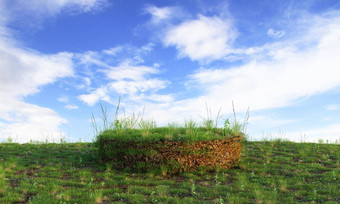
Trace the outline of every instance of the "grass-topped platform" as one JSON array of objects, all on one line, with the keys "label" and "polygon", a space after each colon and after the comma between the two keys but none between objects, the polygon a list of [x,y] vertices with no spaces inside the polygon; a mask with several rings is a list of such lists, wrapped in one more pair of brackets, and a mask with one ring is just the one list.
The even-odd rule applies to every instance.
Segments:
[{"label": "grass-topped platform", "polygon": [[144,172],[151,171],[163,174],[170,174],[199,169],[214,170],[222,168],[226,169],[232,167],[237,164],[241,156],[241,145],[242,135],[226,135],[225,129],[213,128],[177,128],[164,127],[160,128],[153,128],[148,130],[136,129],[114,130],[107,130],[101,133],[98,137],[97,143],[99,148],[100,156],[104,162],[113,162],[117,168],[128,169],[133,171]]},{"label": "grass-topped platform", "polygon": [[124,111],[124,117],[118,117],[120,100],[119,100],[114,121],[111,125],[108,124],[106,110],[101,105],[104,127],[102,131],[98,131],[94,115],[92,122],[97,134],[96,143],[98,147],[100,156],[103,162],[113,164],[116,169],[123,169],[135,172],[151,172],[165,174],[174,174],[186,171],[190,171],[199,169],[206,170],[228,169],[236,165],[240,159],[241,155],[241,143],[245,138],[245,128],[249,115],[249,108],[246,114],[243,124],[237,122],[234,110],[234,122],[230,123],[228,119],[225,120],[223,128],[217,128],[220,119],[219,112],[215,120],[212,119],[211,111],[206,104],[207,118],[204,118],[202,123],[198,123],[193,120],[186,120],[182,126],[177,123],[170,123],[165,127],[157,127],[153,120],[144,120],[140,114],[127,117]]}]

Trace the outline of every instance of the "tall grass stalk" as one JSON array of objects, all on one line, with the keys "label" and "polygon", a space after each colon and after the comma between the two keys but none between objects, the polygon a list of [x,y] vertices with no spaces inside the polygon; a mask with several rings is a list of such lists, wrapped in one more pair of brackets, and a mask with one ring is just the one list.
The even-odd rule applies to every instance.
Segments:
[{"label": "tall grass stalk", "polygon": [[191,118],[192,119],[186,120],[185,119],[184,128],[189,129],[195,129],[197,126],[196,122]]},{"label": "tall grass stalk", "polygon": [[141,131],[143,136],[148,136],[150,132],[148,132],[152,129],[156,128],[157,126],[156,127],[156,122],[152,120],[145,120],[141,119],[141,121],[139,123],[139,127]]},{"label": "tall grass stalk", "polygon": [[186,134],[191,135],[195,135],[197,132],[197,124],[192,118],[189,120],[185,120],[184,127],[186,130]]},{"label": "tall grass stalk", "polygon": [[108,129],[107,111],[108,110],[101,105],[103,104],[100,104],[101,109],[102,113],[101,112],[100,118],[102,119],[103,123],[103,127],[99,126],[99,128],[96,120],[96,119],[93,113],[92,112],[91,125],[94,131],[95,136],[95,140],[96,138],[100,133],[101,132]]},{"label": "tall grass stalk", "polygon": [[200,116],[203,120],[203,127],[205,127],[209,129],[216,128],[217,128],[219,122],[222,117],[220,114],[222,109],[222,106],[219,110],[215,119],[216,120],[213,120],[212,113],[211,109],[207,107],[209,106],[205,102],[206,106],[207,117],[205,118],[201,116]]},{"label": "tall grass stalk", "polygon": [[[144,115],[145,107],[143,107],[142,113],[127,115],[124,108],[120,104],[121,99],[119,98],[116,108],[114,121],[109,125],[107,113],[107,108],[104,108],[102,104],[100,104],[101,110],[101,118],[103,123],[103,127],[98,127],[97,121],[92,113],[92,126],[94,130],[95,136],[95,140],[97,137],[101,132],[108,130],[115,130],[117,134],[121,135],[128,129],[140,129],[143,136],[148,136],[151,129],[157,128],[155,120],[150,120],[144,119]],[[206,102],[206,117],[199,116],[204,119],[201,125],[200,125],[192,119],[185,120],[183,125],[180,126],[178,123],[168,123],[167,135],[174,135],[178,130],[178,128],[183,127],[187,136],[195,136],[198,130],[198,127],[203,127],[208,129],[212,129],[217,128],[219,122],[222,117],[221,113],[222,107],[218,110],[216,117],[214,118],[211,110]],[[230,120],[225,120],[224,127],[224,136],[245,136],[247,126],[249,117],[249,108],[248,108],[244,118],[243,123],[241,123],[237,120],[236,115],[235,106],[232,100],[232,104],[234,119],[233,123],[228,121]],[[119,112],[122,107],[123,111],[123,116],[121,117],[119,116]]]},{"label": "tall grass stalk", "polygon": [[[231,124],[228,119],[225,122],[224,126],[224,130],[225,134],[237,135],[245,137],[246,135],[247,127],[248,122],[250,113],[250,109],[249,106],[244,117],[243,123],[241,123],[237,120],[235,108],[233,101],[232,102],[232,106],[233,110],[234,120]],[[245,139],[247,138],[243,138]]]},{"label": "tall grass stalk", "polygon": [[103,122],[103,127],[104,125],[103,129],[106,130],[108,129],[108,125],[107,114],[107,110],[106,106],[105,109],[101,103],[100,105],[102,113],[101,116],[100,116]]},{"label": "tall grass stalk", "polygon": [[168,122],[168,128],[173,129],[174,130],[179,128],[180,126],[178,122],[170,122],[172,123]]},{"label": "tall grass stalk", "polygon": [[121,124],[119,120],[118,121],[119,114],[120,100],[120,96],[118,102],[118,103],[116,108],[114,122],[114,126],[116,129],[119,128],[121,129]]},{"label": "tall grass stalk", "polygon": [[131,116],[127,116],[125,112],[125,110],[123,107],[124,116],[125,117],[120,119],[121,123],[123,129],[133,129],[137,128],[139,122],[142,118],[143,117],[139,112],[137,115],[134,113],[131,114]]}]

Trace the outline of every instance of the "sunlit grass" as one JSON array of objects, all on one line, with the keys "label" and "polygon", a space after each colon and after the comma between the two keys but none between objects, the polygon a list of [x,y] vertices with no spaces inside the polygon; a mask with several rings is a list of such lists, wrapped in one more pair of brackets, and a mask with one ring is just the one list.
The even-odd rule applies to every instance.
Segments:
[{"label": "sunlit grass", "polygon": [[[12,141],[0,144],[0,203],[127,203],[295,203],[339,203],[340,153],[340,144],[309,143],[296,143],[280,140],[256,142],[247,141],[243,147],[241,160],[238,165],[230,169],[221,169],[213,172],[201,170],[187,172],[174,175],[167,174],[166,169],[160,169],[160,172],[132,173],[116,170],[112,164],[103,163],[100,159],[96,143],[39,143],[17,144]],[[239,135],[246,132],[246,126],[249,115],[249,110],[242,122],[238,122],[235,113],[233,122],[225,118],[223,127],[217,129],[217,125],[221,119],[219,112],[215,118],[207,106],[207,114],[202,123],[189,119],[182,124],[175,122],[170,123],[165,127],[157,127],[153,121],[143,118],[143,113],[119,117],[117,113],[115,119],[111,124],[107,119],[107,110],[101,106],[103,127],[99,127],[93,115],[92,119],[95,135],[108,130],[114,133],[113,137],[130,138],[132,139],[153,137],[155,134],[167,140],[172,140],[180,138],[210,139],[215,132],[225,137],[232,135]]]},{"label": "sunlit grass", "polygon": [[193,202],[198,203],[288,203],[307,202],[324,203],[322,202],[337,203],[340,199],[338,192],[340,173],[339,169],[340,153],[340,145],[330,144],[295,143],[283,141],[274,141],[252,142],[245,143],[241,162],[234,168],[217,172],[194,171],[173,176],[148,173],[137,173],[119,172],[110,166],[100,162],[97,148],[91,143],[41,144],[24,144],[6,143],[0,144],[0,203],[14,203],[18,202],[31,203],[112,203],[116,202],[179,203]]}]

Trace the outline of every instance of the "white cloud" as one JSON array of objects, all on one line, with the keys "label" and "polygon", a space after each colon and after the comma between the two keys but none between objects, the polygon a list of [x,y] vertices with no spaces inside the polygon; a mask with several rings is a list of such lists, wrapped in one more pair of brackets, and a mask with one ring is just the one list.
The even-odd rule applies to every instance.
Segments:
[{"label": "white cloud", "polygon": [[273,28],[269,28],[271,29],[268,29],[267,34],[272,37],[276,38],[280,38],[284,36],[285,35],[285,31],[279,30],[274,30]]},{"label": "white cloud", "polygon": [[143,80],[129,81],[125,80],[121,80],[114,82],[110,83],[110,89],[113,90],[119,94],[123,94],[134,95],[138,93],[139,92],[144,93],[151,90],[155,92],[161,89],[165,88],[168,83],[165,81],[157,79],[141,79]]},{"label": "white cloud", "polygon": [[[157,79],[148,77],[148,75],[153,74],[158,74],[159,70],[155,68],[146,66],[138,65],[131,65],[124,63],[116,67],[112,67],[106,70],[103,70],[103,72],[110,81],[98,88],[94,89],[91,93],[81,95],[77,98],[91,106],[92,106],[101,100],[105,101],[109,103],[116,103],[110,99],[118,94],[118,95],[122,95],[129,100],[133,98],[134,100],[151,99],[150,96],[155,94],[158,91],[165,88],[170,82],[166,80]],[[159,98],[154,98],[154,101],[159,101]],[[168,95],[164,95],[162,98],[166,97]],[[159,97],[162,95],[158,95]]]},{"label": "white cloud", "polygon": [[115,80],[119,80],[128,79],[136,81],[141,80],[147,75],[151,74],[155,74],[159,73],[159,70],[155,68],[146,66],[138,65],[132,65],[130,61],[125,61],[118,66],[116,67],[110,67],[110,68],[103,71],[109,79]]},{"label": "white cloud", "polygon": [[[110,5],[109,0],[42,0],[32,0],[28,1],[14,0],[9,1],[0,1],[0,34],[3,34],[5,32],[8,34],[10,26],[14,24],[18,27],[33,29],[29,32],[42,28],[43,22],[47,19],[55,17],[61,14],[61,13],[75,15],[80,13],[84,13],[100,11],[104,8]],[[10,31],[15,35],[15,32]]]},{"label": "white cloud", "polygon": [[5,3],[7,2],[4,1],[0,1],[0,13],[1,11],[0,20],[0,34],[3,34],[5,29],[6,28],[1,27],[6,24],[8,16],[8,11],[5,7]]},{"label": "white cloud", "polygon": [[[310,42],[310,46],[302,50],[298,48],[292,49],[287,49],[285,43],[278,46],[271,52],[276,53],[285,52],[280,57],[258,60],[254,59],[249,63],[231,68],[227,69],[201,69],[191,76],[194,84],[202,91],[204,96],[217,104],[221,104],[225,101],[229,101],[234,100],[244,111],[249,105],[254,110],[268,109],[282,107],[293,104],[297,99],[321,93],[333,88],[340,86],[340,59],[337,54],[340,53],[340,18],[330,20],[326,25],[318,28],[324,31],[317,41]],[[308,34],[316,36],[313,31]]]},{"label": "white cloud", "polygon": [[42,85],[48,84],[54,82],[58,78],[69,76],[73,76],[72,63],[71,59],[72,55],[68,53],[62,53],[50,55],[44,55],[36,52],[15,47],[5,42],[0,40],[0,55],[2,60],[0,62],[1,71],[0,80],[0,92],[13,96],[28,96],[26,95],[37,93]]},{"label": "white cloud", "polygon": [[[19,4],[23,4],[28,3],[25,1],[0,1],[0,8],[0,73],[0,118],[2,121],[0,124],[0,137],[6,138],[11,137],[14,141],[22,143],[27,142],[31,140],[40,141],[59,139],[65,136],[59,128],[62,124],[68,122],[53,110],[24,102],[26,96],[37,94],[46,84],[51,84],[61,78],[74,76],[73,69],[72,54],[63,52],[55,54],[43,54],[36,51],[21,46],[12,36],[14,32],[6,27],[11,22],[19,19],[15,18],[22,15],[17,15],[18,11],[25,16],[27,10],[20,10],[30,8],[22,8]],[[38,1],[31,1],[33,7],[38,7]],[[14,5],[18,5],[18,7],[11,7]]]},{"label": "white cloud", "polygon": [[118,47],[114,47],[107,50],[104,50],[103,53],[107,55],[115,56],[125,48],[122,46],[116,46]]},{"label": "white cloud", "polygon": [[284,125],[296,122],[298,120],[296,119],[280,119],[272,115],[252,115],[249,119],[249,124],[254,125],[256,125],[257,127],[266,128],[266,129],[275,128]]},{"label": "white cloud", "polygon": [[340,140],[340,124],[332,124],[327,126],[319,128],[306,130],[302,130],[293,132],[287,132],[286,137],[288,140],[298,142],[313,142],[317,143],[319,140],[323,140],[323,142],[326,142],[333,143],[337,141],[339,142]]},{"label": "white cloud", "polygon": [[325,108],[326,110],[331,111],[339,110],[340,106],[339,108],[339,105],[327,105]]},{"label": "white cloud", "polygon": [[[153,43],[149,43],[138,48],[130,45],[119,46],[108,49],[101,51],[89,51],[82,53],[76,54],[76,58],[82,66],[87,68],[93,66],[100,71],[104,72],[108,72],[109,69],[111,69],[114,74],[116,69],[125,69],[125,67],[130,67],[135,66],[137,70],[139,68],[143,69],[143,66],[136,66],[139,64],[144,63],[143,56],[147,54],[153,50],[154,45]],[[92,75],[97,74],[91,70],[87,75]],[[113,66],[113,64],[118,64],[118,66]]]},{"label": "white cloud", "polygon": [[119,97],[120,96],[134,103],[145,101],[152,101],[159,102],[168,99],[172,99],[172,97],[168,95],[160,95],[155,92],[165,88],[170,82],[166,80],[159,79],[152,76],[161,73],[159,69],[160,65],[157,63],[153,63],[153,66],[146,66],[144,61],[143,56],[151,51],[154,45],[152,42],[139,48],[127,45],[128,46],[120,46],[99,52],[85,52],[87,53],[77,55],[77,57],[80,61],[81,64],[90,67],[94,65],[98,71],[91,72],[93,78],[101,78],[102,80],[92,84],[99,84],[99,87],[89,87],[90,92],[78,96],[78,99],[90,106],[92,106],[101,100],[113,104],[117,103],[111,99]]},{"label": "white cloud", "polygon": [[146,54],[152,51],[155,45],[153,44],[155,43],[149,43],[143,46],[139,49],[137,49],[137,54],[142,55],[142,54]]},{"label": "white cloud", "polygon": [[[206,101],[214,114],[217,113],[220,107],[223,107],[222,113],[232,114],[231,101],[234,101],[238,113],[244,113],[249,106],[251,112],[289,106],[295,103],[301,99],[322,93],[336,87],[340,86],[340,59],[337,54],[340,53],[340,19],[337,14],[336,16],[315,18],[306,18],[311,20],[298,27],[303,27],[301,34],[277,43],[269,44],[256,48],[254,52],[248,53],[249,57],[249,61],[242,65],[223,68],[220,64],[218,68],[202,68],[190,76],[190,80],[186,82],[187,86],[187,92],[193,91],[196,96],[181,100],[176,101],[172,100],[161,104],[145,104],[146,108],[146,115],[153,118],[162,124],[180,119],[191,117],[199,120],[198,115],[206,116],[205,105]],[[294,120],[289,120],[277,119],[270,125],[274,127],[294,122]],[[256,126],[262,126],[264,119],[258,118],[252,121]],[[183,34],[184,38],[189,35]],[[239,54],[243,54],[242,49]]]},{"label": "white cloud", "polygon": [[[59,14],[63,11],[67,11],[73,13],[89,12],[98,10],[105,7],[109,4],[107,0],[55,0],[51,1],[39,0],[34,0],[26,1],[14,0],[12,1],[8,1],[2,4],[5,9],[7,13],[8,20],[24,20],[24,18],[32,18],[36,20],[34,23],[38,23],[43,19],[48,17],[52,17]],[[17,15],[18,12],[22,15]]]},{"label": "white cloud", "polygon": [[[77,54],[76,57],[79,61],[79,63],[86,66],[95,65],[99,67],[109,68],[109,65],[99,58],[101,57],[100,53],[93,51],[88,51],[86,52],[81,54]],[[110,50],[104,50],[104,53],[108,55],[110,55],[114,54],[113,51],[117,53],[119,51]]]},{"label": "white cloud", "polygon": [[188,56],[191,60],[202,60],[208,61],[220,59],[229,54],[232,50],[231,46],[237,34],[233,27],[232,23],[228,20],[224,20],[218,17],[211,17],[199,16],[199,18],[195,20],[190,20],[186,21],[179,25],[173,27],[168,30],[164,39],[164,44],[167,46],[174,46],[178,49],[180,57],[184,57]]},{"label": "white cloud", "polygon": [[163,22],[172,18],[178,13],[180,9],[175,7],[165,7],[161,8],[153,6],[151,6],[146,9],[146,12],[150,13],[152,16],[152,20],[151,18],[152,23],[157,24]]},{"label": "white cloud", "polygon": [[87,105],[92,106],[98,102],[100,100],[102,100],[111,103],[111,99],[108,92],[107,87],[101,87],[97,89],[88,94],[83,94],[79,96],[78,95],[78,99],[82,101],[87,104]]},{"label": "white cloud", "polygon": [[[68,110],[75,110],[80,108],[76,105],[72,104],[68,104],[63,107],[66,108]],[[57,100],[62,103],[67,103],[69,102],[69,98],[66,96],[62,96],[57,99]]]},{"label": "white cloud", "polygon": [[19,47],[12,39],[6,37],[0,36],[0,100],[0,119],[4,121],[1,123],[0,132],[0,137],[9,137],[16,138],[16,142],[28,142],[32,139],[33,140],[45,141],[47,137],[50,139],[56,137],[60,138],[63,134],[58,127],[67,121],[61,117],[53,110],[24,102],[24,97],[38,93],[43,86],[54,82],[61,78],[73,76],[72,61],[72,54],[66,53],[62,53],[47,55],[31,50]]},{"label": "white cloud", "polygon": [[66,109],[71,110],[76,110],[80,108],[76,105],[73,105],[69,104],[65,106]]},{"label": "white cloud", "polygon": [[157,94],[153,93],[155,94],[150,94],[146,99],[150,101],[154,101],[154,102],[163,104],[163,105],[174,101],[174,97],[170,94],[165,95]]},{"label": "white cloud", "polygon": [[67,96],[62,96],[57,99],[59,102],[65,103],[68,103],[69,99]]},{"label": "white cloud", "polygon": [[4,100],[1,92],[0,106],[1,108],[0,112],[2,117],[6,122],[0,124],[0,137],[5,138],[3,139],[12,138],[15,142],[24,143],[32,141],[46,141],[46,139],[50,141],[54,140],[57,141],[65,136],[58,127],[67,121],[61,117],[54,111],[48,108],[40,107],[36,105],[26,103],[21,101],[14,98],[7,98]]}]

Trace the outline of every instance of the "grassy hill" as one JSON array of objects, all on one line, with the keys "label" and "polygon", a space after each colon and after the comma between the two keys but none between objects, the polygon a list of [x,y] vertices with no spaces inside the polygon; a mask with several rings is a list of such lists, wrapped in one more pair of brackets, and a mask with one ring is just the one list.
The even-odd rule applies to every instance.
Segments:
[{"label": "grassy hill", "polygon": [[151,173],[134,173],[120,172],[108,165],[102,164],[98,156],[98,151],[93,143],[36,144],[14,144],[6,143],[0,144],[0,203],[114,203],[118,202],[141,203],[292,203],[302,202],[321,203],[340,203],[340,145],[331,144],[294,143],[277,140],[278,141],[248,142],[243,146],[241,162],[234,168],[217,172],[206,172],[202,171],[188,172],[173,176],[155,175]]}]

